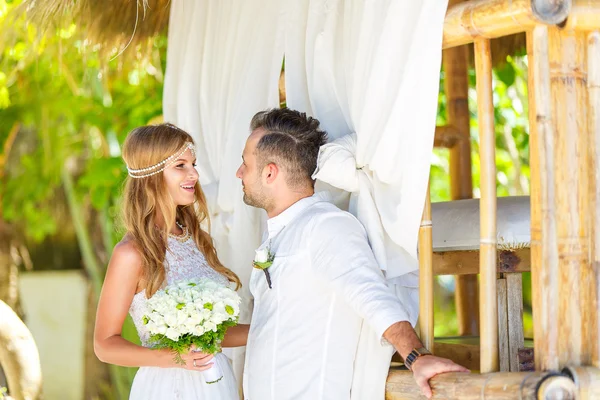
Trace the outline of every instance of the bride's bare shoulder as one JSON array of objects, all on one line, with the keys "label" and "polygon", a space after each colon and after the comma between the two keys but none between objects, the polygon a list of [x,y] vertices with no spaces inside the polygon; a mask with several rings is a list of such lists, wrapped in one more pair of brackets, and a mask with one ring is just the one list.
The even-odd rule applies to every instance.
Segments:
[{"label": "bride's bare shoulder", "polygon": [[110,264],[119,268],[122,266],[132,267],[141,269],[142,263],[142,258],[137,246],[133,238],[127,235],[114,247]]}]

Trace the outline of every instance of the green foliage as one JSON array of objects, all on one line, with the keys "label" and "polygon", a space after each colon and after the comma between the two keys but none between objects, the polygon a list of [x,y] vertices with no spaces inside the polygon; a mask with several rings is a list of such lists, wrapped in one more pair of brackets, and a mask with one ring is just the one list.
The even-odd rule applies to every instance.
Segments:
[{"label": "green foliage", "polygon": [[210,330],[199,336],[189,334],[185,334],[175,341],[162,334],[151,335],[150,340],[155,348],[160,349],[168,349],[173,350],[176,363],[181,365],[185,365],[185,361],[181,357],[182,354],[190,350],[191,347],[194,346],[204,353],[215,354],[221,350],[221,343],[228,328],[237,325],[237,318],[236,321],[225,321],[217,326],[215,331]]}]

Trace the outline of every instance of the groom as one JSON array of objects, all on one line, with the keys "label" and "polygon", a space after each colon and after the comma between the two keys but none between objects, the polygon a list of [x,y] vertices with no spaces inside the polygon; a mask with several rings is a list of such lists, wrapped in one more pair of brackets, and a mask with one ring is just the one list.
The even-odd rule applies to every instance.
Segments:
[{"label": "groom", "polygon": [[242,181],[245,203],[266,210],[268,217],[268,235],[259,253],[272,255],[267,263],[256,264],[267,269],[253,269],[249,286],[254,298],[254,308],[248,341],[244,377],[244,392],[246,400],[323,399],[350,399],[356,352],[363,320],[371,326],[384,346],[393,345],[413,372],[416,381],[427,398],[432,394],[427,380],[438,374],[446,372],[465,372],[469,371],[449,360],[427,354],[409,321],[409,313],[387,286],[370,248],[364,228],[356,218],[332,205],[323,195],[314,193],[314,180],[310,177],[316,168],[319,149],[326,141],[326,133],[319,129],[319,122],[303,113],[287,109],[274,109],[257,113],[251,121],[251,132],[242,155],[243,162],[236,174]]}]

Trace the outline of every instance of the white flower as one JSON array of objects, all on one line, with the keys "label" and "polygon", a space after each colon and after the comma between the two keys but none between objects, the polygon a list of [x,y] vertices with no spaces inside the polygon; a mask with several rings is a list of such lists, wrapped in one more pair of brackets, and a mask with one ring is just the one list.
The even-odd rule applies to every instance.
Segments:
[{"label": "white flower", "polygon": [[263,249],[259,249],[255,250],[255,256],[254,261],[257,262],[263,263],[268,261],[269,255],[269,250],[266,248],[261,248]]},{"label": "white flower", "polygon": [[[159,344],[163,340],[178,341],[184,335],[191,335],[195,337],[196,343],[206,341],[206,346],[214,346],[215,340],[219,343],[223,336],[216,338],[213,334],[204,336],[208,332],[217,332],[222,323],[231,322],[237,322],[239,315],[240,296],[230,287],[209,279],[200,279],[198,280],[184,280],[169,285],[165,288],[156,292],[147,302],[148,308],[142,321],[149,332]],[[268,249],[266,253],[268,259]]]}]

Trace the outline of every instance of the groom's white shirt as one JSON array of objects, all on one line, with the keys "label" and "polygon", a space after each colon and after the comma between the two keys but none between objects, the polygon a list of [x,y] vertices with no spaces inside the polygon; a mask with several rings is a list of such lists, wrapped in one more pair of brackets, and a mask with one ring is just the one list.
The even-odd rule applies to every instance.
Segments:
[{"label": "groom's white shirt", "polygon": [[[327,399],[338,400],[349,399],[356,353],[363,319],[370,324],[379,338],[393,323],[409,320],[409,313],[388,287],[370,249],[364,228],[355,217],[326,201],[326,194],[318,193],[294,204],[279,215],[268,220],[268,236],[261,248],[270,244],[276,258],[269,269],[273,289],[268,288],[264,272],[255,268],[251,275],[249,287],[254,298],[254,308],[248,341],[244,377],[244,395],[247,400]],[[390,346],[382,340],[382,346]]]}]

